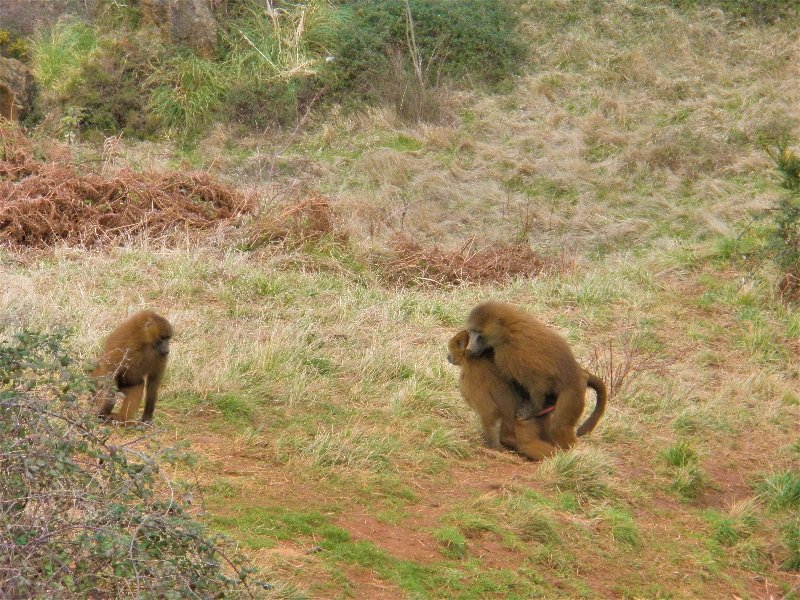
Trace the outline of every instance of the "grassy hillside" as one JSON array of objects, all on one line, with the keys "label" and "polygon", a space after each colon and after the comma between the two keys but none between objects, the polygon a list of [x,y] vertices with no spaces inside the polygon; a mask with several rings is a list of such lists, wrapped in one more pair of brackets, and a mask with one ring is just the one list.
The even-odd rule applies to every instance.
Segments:
[{"label": "grassy hillside", "polygon": [[[188,440],[197,461],[169,474],[196,484],[204,521],[235,539],[275,588],[266,593],[287,598],[800,598],[800,311],[775,299],[776,269],[751,257],[763,242],[764,222],[750,219],[780,195],[772,164],[760,144],[794,128],[800,115],[796,28],[785,22],[759,23],[717,10],[632,0],[551,0],[525,3],[521,27],[531,51],[522,72],[500,92],[435,87],[436,120],[408,124],[392,108],[349,109],[333,105],[311,113],[299,129],[258,134],[220,125],[189,150],[158,142],[75,146],[71,151],[86,168],[200,168],[259,195],[259,214],[203,237],[138,238],[109,249],[4,250],[0,255],[0,331],[73,327],[74,352],[88,363],[96,356],[102,338],[129,309],[149,307],[169,317],[177,332],[155,425],[166,442]],[[609,410],[597,430],[573,450],[537,464],[481,447],[479,427],[457,392],[457,370],[445,361],[446,343],[474,304],[491,297],[518,303],[566,335],[581,363],[604,378],[612,390]],[[471,253],[486,247],[505,250],[528,243],[540,261],[532,276],[494,280],[469,271]],[[461,270],[449,278],[419,265],[441,255],[461,257]],[[325,199],[315,213],[307,198]],[[50,154],[66,151],[48,141]]]}]

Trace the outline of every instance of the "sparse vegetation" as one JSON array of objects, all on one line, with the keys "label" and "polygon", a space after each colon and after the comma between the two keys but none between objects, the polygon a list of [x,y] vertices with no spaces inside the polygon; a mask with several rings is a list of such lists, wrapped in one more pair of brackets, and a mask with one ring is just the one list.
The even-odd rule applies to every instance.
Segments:
[{"label": "sparse vegetation", "polygon": [[107,595],[118,597],[193,597],[196,589],[213,596],[252,597],[245,583],[252,571],[238,554],[231,553],[224,541],[207,533],[206,527],[194,519],[185,500],[191,490],[184,484],[164,477],[161,470],[181,459],[181,449],[161,447],[150,435],[128,440],[123,444],[108,444],[110,432],[98,424],[86,406],[93,386],[66,348],[64,334],[40,334],[23,331],[10,340],[0,340],[0,563],[4,574],[0,587],[3,598],[76,597]]},{"label": "sparse vegetation", "polygon": [[[0,258],[0,340],[10,340],[23,329],[72,328],[69,373],[96,360],[102,338],[125,314],[146,306],[166,315],[177,329],[153,430],[98,429],[136,467],[151,464],[129,453],[188,442],[178,461],[160,462],[150,500],[131,500],[138,516],[173,485],[182,512],[165,516],[230,536],[267,582],[266,597],[563,598],[642,598],[793,597],[800,561],[797,513],[798,420],[797,370],[800,327],[797,305],[777,298],[773,283],[784,274],[779,202],[793,193],[780,187],[762,141],[797,138],[797,21],[788,4],[737,1],[549,0],[518,3],[338,1],[293,3],[239,0],[212,3],[220,19],[217,53],[201,60],[169,45],[138,22],[127,1],[89,27],[88,39],[42,96],[42,121],[24,131],[3,127],[0,151],[0,204],[23,212],[0,214],[0,232],[24,231],[20,238],[4,237]],[[445,344],[474,305],[489,298],[520,304],[567,337],[581,365],[603,377],[613,395],[599,427],[570,451],[539,463],[481,447],[480,428],[458,394],[457,370],[445,361]],[[212,209],[220,199],[254,198],[251,211],[218,219]],[[184,567],[200,556],[173,536],[188,530],[175,525],[159,550],[178,550]],[[0,517],[14,524],[18,488],[0,492]],[[64,572],[33,561],[30,580],[43,587]],[[75,428],[36,440],[52,445],[79,432]],[[365,62],[352,79],[346,52]],[[356,30],[352,48],[340,49],[345,32]],[[110,588],[120,581],[108,568],[100,573]],[[3,434],[0,446],[31,441]]]},{"label": "sparse vegetation", "polygon": [[661,452],[663,459],[667,465],[672,478],[670,489],[686,502],[698,497],[707,484],[707,479],[700,467],[698,454],[689,442],[680,441]]}]

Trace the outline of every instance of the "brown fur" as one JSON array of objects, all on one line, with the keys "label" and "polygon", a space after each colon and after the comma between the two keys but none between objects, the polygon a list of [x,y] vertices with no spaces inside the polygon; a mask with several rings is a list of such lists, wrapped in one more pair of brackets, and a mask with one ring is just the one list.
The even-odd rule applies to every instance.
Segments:
[{"label": "brown fur", "polygon": [[99,415],[104,418],[111,418],[124,422],[133,421],[143,398],[145,402],[142,422],[151,421],[155,407],[159,388],[165,371],[169,349],[169,340],[173,334],[173,328],[166,319],[152,311],[140,311],[124,321],[113,330],[105,342],[98,366],[93,373],[94,378],[110,378],[124,397],[120,412],[111,414],[116,400],[116,394],[102,398],[98,402]]},{"label": "brown fur", "polygon": [[[524,407],[524,417],[516,421],[517,448],[525,455],[535,459],[550,456],[557,449],[571,448],[577,441],[577,436],[587,434],[594,428],[604,412],[607,400],[606,388],[600,379],[584,370],[576,361],[568,344],[562,337],[524,311],[512,305],[498,302],[486,302],[474,308],[467,319],[469,338],[466,350],[467,357],[475,357],[491,351],[497,372],[501,378],[510,384],[516,382],[529,393],[531,403]],[[576,431],[576,427],[584,411],[587,384],[597,392],[597,401],[593,414]],[[546,399],[555,397],[555,409],[546,415],[539,417],[534,416],[545,408]],[[535,426],[520,427],[522,423],[532,419]]]},{"label": "brown fur", "polygon": [[[495,366],[489,357],[467,357],[466,348],[469,341],[469,333],[464,329],[455,335],[448,343],[448,361],[461,368],[459,381],[461,394],[467,405],[477,413],[481,421],[485,445],[491,448],[500,448],[500,444],[516,449],[515,434],[515,418],[519,400],[512,387],[500,377]],[[496,426],[499,419],[500,428],[499,439]]]}]

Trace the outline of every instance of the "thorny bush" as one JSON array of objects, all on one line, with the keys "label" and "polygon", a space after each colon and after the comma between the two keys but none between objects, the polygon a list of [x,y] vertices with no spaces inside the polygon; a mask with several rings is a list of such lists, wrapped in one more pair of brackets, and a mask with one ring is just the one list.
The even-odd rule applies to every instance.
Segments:
[{"label": "thorny bush", "polygon": [[0,342],[0,597],[8,599],[37,598],[216,598],[254,597],[248,579],[252,572],[240,556],[227,556],[223,539],[210,536],[202,525],[187,513],[188,491],[163,476],[159,466],[180,459],[178,449],[160,447],[155,436],[126,437],[123,442],[111,443],[111,429],[98,424],[87,404],[91,399],[92,382],[65,350],[63,333],[22,333]]}]

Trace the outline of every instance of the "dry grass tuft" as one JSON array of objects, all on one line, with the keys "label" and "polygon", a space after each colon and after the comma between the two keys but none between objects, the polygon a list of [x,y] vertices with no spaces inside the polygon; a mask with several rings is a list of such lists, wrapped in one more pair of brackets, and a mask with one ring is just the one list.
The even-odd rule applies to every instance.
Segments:
[{"label": "dry grass tuft", "polygon": [[590,371],[595,373],[607,383],[609,400],[614,400],[620,393],[630,397],[635,396],[641,389],[641,376],[647,373],[653,373],[662,377],[666,377],[670,366],[677,362],[679,358],[659,356],[636,350],[629,342],[624,345],[621,355],[615,355],[611,342],[604,348],[594,348],[588,360]]},{"label": "dry grass tuft", "polygon": [[784,274],[777,284],[779,295],[782,300],[787,303],[800,303],[800,266]]},{"label": "dry grass tuft", "polygon": [[380,257],[380,275],[384,282],[400,286],[423,285],[443,286],[467,283],[493,283],[506,282],[518,277],[535,277],[545,269],[545,261],[526,244],[499,245],[493,244],[476,250],[474,237],[469,240],[457,250],[445,250],[435,245],[425,246],[404,236],[397,236],[390,242],[388,252]]},{"label": "dry grass tuft", "polygon": [[125,168],[112,176],[80,172],[73,162],[51,162],[35,158],[31,142],[16,128],[5,126],[0,128],[0,242],[8,246],[44,248],[60,242],[72,246],[93,247],[118,244],[141,235],[154,239],[172,231],[210,230],[218,223],[252,211],[255,205],[253,197],[215,180],[204,172],[134,172]]},{"label": "dry grass tuft", "polygon": [[247,244],[251,249],[267,245],[277,245],[284,249],[300,248],[308,244],[318,243],[326,237],[338,242],[347,242],[348,235],[337,225],[329,200],[316,192],[312,192],[291,203],[276,214],[263,214],[252,227]]}]

